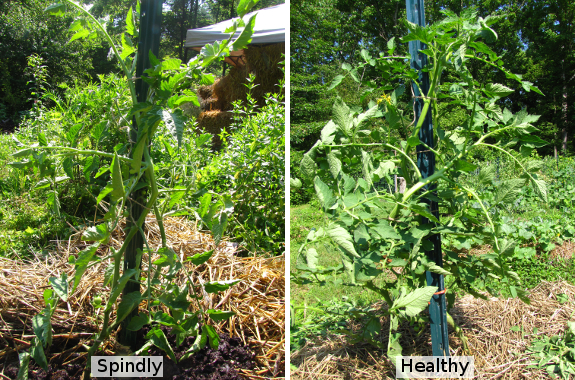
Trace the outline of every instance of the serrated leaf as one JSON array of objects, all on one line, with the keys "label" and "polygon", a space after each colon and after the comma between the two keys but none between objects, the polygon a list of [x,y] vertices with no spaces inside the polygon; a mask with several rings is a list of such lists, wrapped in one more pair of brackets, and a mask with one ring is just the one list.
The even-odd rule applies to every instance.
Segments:
[{"label": "serrated leaf", "polygon": [[342,167],[342,166],[341,162],[333,152],[329,152],[331,153],[328,153],[327,158],[329,166],[330,171],[334,179],[337,179]]},{"label": "serrated leaf", "polygon": [[216,322],[227,320],[232,317],[236,313],[229,311],[219,311],[212,309],[210,309],[205,312],[207,313],[210,318],[211,319]]},{"label": "serrated leaf", "polygon": [[30,350],[30,354],[37,364],[46,371],[48,371],[48,365],[44,350],[40,342],[41,341],[37,338],[34,339],[34,343],[31,347]]},{"label": "serrated leaf", "polygon": [[122,51],[122,52],[120,56],[123,61],[125,59],[136,51],[130,38],[124,33],[121,35]]},{"label": "serrated leaf", "polygon": [[415,289],[414,291],[408,294],[401,296],[394,301],[392,308],[394,309],[405,308],[405,313],[407,316],[414,317],[428,307],[428,303],[436,291],[437,293],[437,287],[427,286],[427,287]]},{"label": "serrated leaf", "polygon": [[75,262],[75,266],[74,285],[70,294],[74,293],[75,290],[80,281],[83,274],[87,268],[88,265],[92,260],[101,242],[98,242],[93,244],[84,250],[79,253],[78,257]]},{"label": "serrated leaf", "polygon": [[149,339],[154,345],[162,350],[175,362],[177,361],[174,353],[164,333],[160,328],[154,328],[148,332],[145,339]]},{"label": "serrated leaf", "polygon": [[209,325],[205,325],[201,328],[205,328],[207,332],[209,343],[211,348],[215,350],[218,348],[220,339],[219,336],[215,330],[215,328]]},{"label": "serrated leaf", "polygon": [[488,83],[485,88],[489,93],[499,97],[504,97],[514,92],[514,90],[507,87],[501,84],[497,83]]},{"label": "serrated leaf", "polygon": [[109,233],[107,223],[103,223],[98,225],[87,228],[83,233],[81,239],[84,241],[95,241],[102,242],[108,239]]},{"label": "serrated leaf", "polygon": [[131,6],[128,11],[126,19],[126,25],[127,33],[131,35],[132,36],[136,36],[137,32],[134,23],[132,6]]},{"label": "serrated leaf", "polygon": [[128,330],[133,331],[137,331],[141,329],[142,327],[150,322],[150,320],[147,314],[143,313],[140,313],[136,316],[132,317],[127,327]]},{"label": "serrated leaf", "polygon": [[244,15],[248,13],[259,0],[240,0],[238,5],[236,9],[237,13],[240,18],[243,18]]},{"label": "serrated leaf", "polygon": [[39,133],[38,136],[38,141],[40,146],[47,146],[48,144],[46,137],[44,133]]},{"label": "serrated leaf", "polygon": [[306,252],[306,258],[307,266],[312,269],[316,269],[317,268],[318,260],[318,254],[316,249],[312,248],[308,248]]},{"label": "serrated leaf", "polygon": [[76,141],[80,131],[83,129],[83,124],[80,123],[74,124],[66,134],[66,138],[70,143],[71,147],[75,147],[76,145]]},{"label": "serrated leaf", "polygon": [[316,164],[312,157],[308,153],[304,154],[303,158],[300,164],[300,170],[304,178],[311,179],[315,177],[316,168]]},{"label": "serrated leaf", "polygon": [[112,184],[108,183],[104,189],[102,189],[97,198],[97,204],[99,204],[108,194],[112,192],[113,189]]},{"label": "serrated leaf", "polygon": [[116,201],[123,198],[125,194],[124,186],[123,185],[123,181],[120,164],[120,159],[115,151],[114,157],[110,166],[110,170],[112,175],[112,190],[111,195],[112,201]]},{"label": "serrated leaf", "polygon": [[112,280],[115,267],[113,262],[110,262],[106,268],[104,272],[104,277],[103,286],[106,287],[110,282]]},{"label": "serrated leaf", "polygon": [[44,11],[54,16],[63,16],[65,13],[67,8],[65,3],[59,3],[48,6]]},{"label": "serrated leaf", "polygon": [[12,154],[12,157],[16,158],[21,157],[28,156],[32,154],[33,150],[32,148],[24,148],[26,149],[22,149]]},{"label": "serrated leaf", "polygon": [[337,225],[333,225],[326,231],[328,235],[344,252],[356,257],[361,258],[357,253],[353,244],[352,238],[348,231],[342,227]]},{"label": "serrated leaf", "polygon": [[232,43],[233,50],[237,51],[245,48],[252,40],[252,36],[254,32],[255,22],[257,14],[255,14],[249,19],[244,28],[237,39]]},{"label": "serrated leaf", "polygon": [[496,167],[495,165],[491,165],[486,167],[481,168],[481,169],[477,178],[480,185],[487,185],[492,183],[495,178],[496,172]]},{"label": "serrated leaf", "polygon": [[215,293],[220,291],[224,291],[228,289],[232,286],[240,282],[239,278],[238,280],[215,281],[210,282],[206,282],[203,286],[207,293]]},{"label": "serrated leaf", "polygon": [[116,317],[116,323],[123,321],[139,304],[141,300],[141,296],[140,292],[136,291],[123,295],[120,303],[118,306]]},{"label": "serrated leaf", "polygon": [[187,117],[183,113],[182,109],[177,109],[173,112],[163,111],[162,114],[162,119],[166,125],[169,131],[178,143],[178,148],[182,147],[181,146],[185,124]]},{"label": "serrated leaf", "polygon": [[536,179],[532,179],[532,183],[536,193],[544,202],[548,202],[547,192],[547,188],[546,184],[544,180]]},{"label": "serrated leaf", "polygon": [[188,258],[187,260],[192,262],[195,265],[200,265],[206,262],[210,259],[214,252],[214,250],[213,249],[206,252],[196,254],[193,256]]},{"label": "serrated leaf", "polygon": [[435,263],[434,262],[430,262],[425,264],[426,269],[430,272],[439,274],[444,276],[451,275],[452,275],[452,273],[446,270]]},{"label": "serrated leaf", "polygon": [[224,234],[225,230],[227,226],[228,215],[226,213],[222,212],[219,215],[212,223],[211,231],[213,236],[215,246],[216,245],[217,246],[220,242]]},{"label": "serrated leaf", "polygon": [[64,272],[60,278],[56,277],[50,277],[49,280],[52,285],[52,287],[56,293],[63,302],[67,302],[68,291],[68,287],[67,274],[65,273]]},{"label": "serrated leaf", "polygon": [[70,43],[78,39],[83,39],[89,36],[90,34],[90,30],[86,29],[81,29],[73,35],[67,43],[69,44]]},{"label": "serrated leaf", "polygon": [[[124,271],[123,275],[121,276],[116,285],[113,292],[111,294],[106,307],[105,311],[109,311],[112,307],[116,300],[122,292],[125,287],[127,283],[137,272],[137,270],[133,268]],[[126,308],[133,299],[132,299],[127,299],[125,306]],[[128,295],[124,295],[123,299],[124,298],[133,293],[129,293]],[[134,293],[141,294],[138,292],[132,292]],[[135,297],[134,295],[130,297]],[[124,317],[128,316],[126,314]]]},{"label": "serrated leaf", "polygon": [[177,186],[172,190],[176,190],[170,193],[170,199],[168,204],[166,210],[170,210],[178,203],[179,203],[186,194],[186,188],[182,186]]},{"label": "serrated leaf", "polygon": [[327,185],[317,176],[316,176],[314,180],[314,187],[317,195],[319,199],[320,203],[324,208],[326,210],[330,209],[334,204],[336,200],[332,192],[331,188]]},{"label": "serrated leaf", "polygon": [[353,121],[350,108],[346,105],[342,99],[338,97],[335,101],[333,107],[333,121],[337,127],[337,129],[343,132],[346,136],[350,136]]},{"label": "serrated leaf", "polygon": [[517,194],[525,184],[525,179],[515,178],[517,179],[512,179],[500,182],[502,183],[497,190],[495,198],[495,203],[508,203],[514,201]]}]

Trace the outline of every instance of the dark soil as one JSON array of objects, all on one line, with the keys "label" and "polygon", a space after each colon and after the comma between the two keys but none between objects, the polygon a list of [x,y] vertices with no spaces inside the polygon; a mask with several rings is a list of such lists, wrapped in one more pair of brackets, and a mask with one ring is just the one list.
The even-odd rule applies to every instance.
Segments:
[{"label": "dark soil", "polygon": [[[188,379],[201,380],[229,380],[242,379],[237,369],[244,369],[249,370],[255,367],[255,355],[248,347],[243,345],[239,338],[231,338],[222,333],[219,346],[217,350],[210,349],[209,345],[187,359],[175,364],[163,351],[154,346],[146,353],[151,356],[163,356],[164,369],[163,374],[163,379],[180,380]],[[42,369],[31,358],[29,366],[29,379],[49,380],[82,380],[86,361],[85,352],[74,352],[70,349],[75,347],[79,341],[70,341],[59,344],[55,342],[50,349],[55,353],[48,355],[48,373]],[[18,356],[14,353],[0,363],[0,369],[7,378],[16,379],[19,367]],[[194,337],[187,338],[180,346],[176,347],[175,336],[166,329],[162,328],[166,334],[177,359],[181,358],[192,345],[195,339]],[[145,334],[150,330],[145,326],[139,333],[139,340],[143,346]],[[113,380],[117,378],[97,378],[100,380]],[[97,356],[107,356],[107,353],[99,352]],[[122,380],[127,378],[118,378],[118,380]]]}]

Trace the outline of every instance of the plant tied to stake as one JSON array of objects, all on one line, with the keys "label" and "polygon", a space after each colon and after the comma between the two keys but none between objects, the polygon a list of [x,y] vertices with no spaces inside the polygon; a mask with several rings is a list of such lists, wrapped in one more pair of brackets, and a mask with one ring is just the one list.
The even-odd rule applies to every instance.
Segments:
[{"label": "plant tied to stake", "polygon": [[[78,137],[83,125],[74,125],[66,135],[70,146],[53,146],[43,133],[39,133],[38,142],[27,147],[17,141],[21,149],[12,156],[23,158],[12,165],[21,168],[33,166],[39,168],[42,179],[39,187],[49,189],[49,202],[56,213],[60,210],[57,184],[75,176],[71,169],[83,163],[85,175],[108,180],[97,197],[97,204],[109,199],[108,210],[100,223],[86,229],[81,240],[94,242],[71,261],[75,264],[75,273],[71,283],[66,275],[50,278],[52,288],[44,291],[45,309],[33,318],[33,327],[36,337],[30,352],[21,354],[19,378],[27,378],[30,356],[46,371],[48,366],[45,351],[51,344],[52,331],[51,318],[59,301],[65,302],[78,286],[86,269],[99,262],[112,259],[105,273],[104,286],[110,285],[110,294],[95,298],[95,307],[104,310],[103,324],[89,349],[84,379],[90,378],[90,358],[121,323],[128,331],[137,331],[145,325],[150,325],[146,344],[134,353],[139,354],[154,345],[163,350],[172,360],[177,361],[161,326],[169,326],[176,335],[178,346],[186,337],[196,336],[195,344],[180,360],[185,359],[209,344],[214,349],[218,347],[219,337],[211,323],[230,318],[234,314],[228,311],[204,310],[200,302],[203,296],[196,294],[198,285],[192,283],[191,277],[181,258],[167,244],[162,220],[175,206],[188,207],[180,204],[185,195],[193,194],[196,189],[193,182],[187,187],[170,188],[157,178],[159,167],[154,164],[150,148],[158,131],[166,129],[181,148],[187,120],[179,106],[190,102],[199,107],[199,101],[191,86],[213,84],[214,76],[203,71],[210,63],[224,59],[231,50],[240,50],[251,42],[256,16],[246,21],[242,19],[257,1],[241,0],[237,8],[238,17],[225,32],[231,34],[228,39],[206,45],[197,57],[184,64],[178,59],[158,60],[150,50],[148,54],[150,65],[140,78],[150,86],[144,101],[138,101],[135,80],[137,53],[132,38],[139,38],[135,16],[140,16],[140,2],[134,12],[131,7],[126,18],[127,26],[118,43],[107,33],[104,22],[97,20],[79,4],[70,0],[46,8],[51,15],[62,16],[70,7],[81,15],[70,25],[70,31],[75,32],[70,41],[101,35],[110,45],[123,70],[132,99],[130,109],[118,109],[129,130],[129,143],[116,146],[112,151],[98,151],[98,143],[110,135],[105,132],[112,125],[103,121],[93,129],[91,135],[96,141],[95,146],[85,143],[79,144]],[[198,196],[199,208],[193,211],[212,231],[216,245],[220,242],[234,207],[230,194],[222,195],[204,189]],[[119,226],[123,216],[129,221],[122,247],[103,258],[96,255],[96,251],[107,244],[113,231]],[[162,237],[162,247],[155,252],[148,246],[142,225],[149,212],[154,212]],[[140,234],[146,246],[136,252],[136,267],[122,266],[129,243]],[[200,286],[207,294],[224,291],[240,280],[206,282]],[[137,190],[143,191],[143,211],[139,216],[132,215],[128,206]],[[193,265],[202,265],[212,256],[213,250],[187,258]],[[196,150],[210,140],[208,135],[200,135],[193,142]],[[176,285],[174,279],[181,270],[188,280],[181,288]],[[144,251],[149,257],[147,273],[144,277],[140,266]],[[124,292],[129,282],[144,287],[142,291]],[[148,309],[130,317],[144,299]],[[152,263],[152,253],[156,253],[161,257]],[[232,39],[239,28],[243,28],[237,38]],[[169,309],[169,313],[162,312],[161,305]],[[89,157],[80,162],[79,157]],[[113,309],[116,317],[111,319]]]},{"label": "plant tied to stake", "polygon": [[[420,40],[427,46],[422,52],[430,62],[422,69],[429,73],[430,86],[427,92],[422,91],[417,71],[409,67],[409,56],[394,56],[396,47],[393,39],[388,42],[388,51],[375,59],[365,49],[361,52],[364,62],[354,68],[347,64],[342,67],[353,80],[367,88],[366,93],[384,93],[363,112],[353,110],[338,98],[333,107],[333,119],[322,129],[321,138],[303,158],[301,164],[302,179],[313,185],[329,224],[311,231],[298,254],[302,259],[298,265],[301,281],[323,281],[330,274],[347,273],[351,285],[366,287],[382,296],[388,307],[382,311],[390,317],[390,335],[386,350],[391,360],[402,353],[397,330],[400,320],[424,324],[429,320],[422,312],[439,289],[426,285],[426,271],[446,276],[449,288],[445,296],[452,308],[457,290],[485,299],[484,290],[495,296],[498,292],[489,286],[489,280],[495,279],[506,285],[512,295],[530,302],[518,275],[510,269],[509,260],[516,245],[515,241],[499,238],[500,227],[490,216],[491,208],[512,201],[521,188],[530,184],[542,200],[547,201],[546,183],[537,176],[541,164],[527,160],[533,149],[544,146],[545,142],[531,133],[537,130],[533,125],[539,117],[522,110],[514,114],[496,103],[514,90],[498,83],[483,84],[473,77],[468,65],[474,61],[501,71],[509,79],[517,81],[525,91],[541,92],[530,82],[506,70],[500,57],[485,44],[498,36],[491,26],[497,21],[496,17],[480,18],[475,10],[466,10],[459,16],[450,11],[444,11],[445,19],[431,26],[422,27],[408,22],[408,33],[401,42]],[[474,151],[485,148],[501,152],[509,157],[522,172],[519,177],[504,180],[492,202],[487,204],[476,189],[464,184],[463,176],[479,168],[469,161]],[[443,246],[443,268],[430,260],[425,253],[434,247],[428,238],[435,234],[449,235],[464,240],[479,235],[491,248],[491,252],[480,255],[456,253]],[[412,102],[405,102],[405,86],[413,84],[421,91],[423,104],[421,115],[431,114],[436,143],[434,147],[421,143],[418,136],[425,117],[413,122]],[[367,319],[363,333],[348,333],[354,341],[367,340],[379,346],[375,338],[381,329],[380,317],[366,310],[354,310],[353,316],[362,315]],[[415,152],[417,145],[435,153],[436,169],[429,177],[423,178],[416,163]],[[327,268],[319,265],[318,247],[326,243],[334,245],[341,255],[342,265]],[[444,129],[445,112],[465,113],[464,121],[451,130]],[[495,175],[494,165],[480,169],[477,186],[493,182]],[[382,87],[357,75],[364,70],[377,71],[384,82]],[[403,193],[393,191],[393,173],[404,177],[407,187]],[[425,200],[438,202],[440,218],[436,217]],[[461,330],[448,314],[448,321],[466,344]],[[336,87],[346,76],[338,74],[330,88]],[[511,154],[509,149],[520,149],[521,157]],[[291,186],[301,186],[301,180],[293,178]],[[431,222],[422,224],[423,217]]]}]

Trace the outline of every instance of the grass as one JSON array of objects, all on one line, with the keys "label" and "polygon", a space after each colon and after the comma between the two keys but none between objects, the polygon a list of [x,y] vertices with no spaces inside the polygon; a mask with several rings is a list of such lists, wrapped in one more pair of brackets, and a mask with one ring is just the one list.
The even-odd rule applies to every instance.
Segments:
[{"label": "grass", "polygon": [[[292,271],[291,296],[291,304],[297,306],[310,306],[331,301],[344,299],[364,305],[379,301],[380,297],[373,292],[369,291],[362,287],[344,285],[348,282],[347,275],[343,274],[327,280],[322,284],[317,283],[300,285],[295,283],[293,275],[298,273],[296,267],[303,259],[298,255],[298,251],[305,241],[310,230],[325,225],[323,213],[318,204],[313,201],[309,204],[290,207],[290,260]],[[319,257],[319,265],[327,267],[337,265],[341,262],[339,253],[335,251],[335,247],[325,246],[318,249]]]}]

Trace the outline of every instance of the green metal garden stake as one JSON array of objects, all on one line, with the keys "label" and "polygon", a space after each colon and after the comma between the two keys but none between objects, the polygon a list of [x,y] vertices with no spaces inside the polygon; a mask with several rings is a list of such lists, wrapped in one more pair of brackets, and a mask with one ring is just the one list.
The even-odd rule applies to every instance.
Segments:
[{"label": "green metal garden stake", "polygon": [[[140,13],[140,28],[136,67],[136,80],[135,85],[138,102],[145,102],[147,98],[148,84],[140,79],[145,69],[150,67],[149,53],[150,49],[157,58],[159,54],[160,32],[163,0],[141,0]],[[127,232],[134,226],[134,221],[138,220],[143,212],[148,212],[144,206],[147,202],[147,186],[129,195],[130,216],[127,221]],[[124,271],[136,267],[137,252],[144,250],[144,240],[141,234],[137,233],[128,244],[124,258]],[[130,347],[134,352],[136,348],[136,332],[127,330],[127,326],[132,318],[138,314],[138,307],[123,321],[121,331],[118,337],[119,344]],[[123,295],[140,290],[140,283],[130,281],[124,286]],[[135,120],[133,120],[130,136],[131,141],[137,141],[137,126]]]},{"label": "green metal garden stake", "polygon": [[[430,301],[429,309],[431,324],[432,350],[433,356],[449,356],[448,336],[446,310],[446,300],[444,292],[444,279],[442,275],[426,271],[426,277],[428,286],[437,286],[440,294],[434,295]],[[420,70],[427,64],[427,56],[419,51],[426,48],[422,41],[409,41],[409,52],[411,56],[411,67],[418,70],[421,89],[427,95],[430,85],[428,73]],[[420,117],[426,117],[419,133],[419,140],[434,149],[433,125],[430,111],[425,115],[421,115],[423,104],[422,95],[416,85],[412,86],[415,95],[414,104],[416,120]],[[434,173],[435,165],[435,155],[422,145],[417,145],[417,164],[423,178],[427,178]],[[406,0],[407,12],[407,20],[421,26],[425,26],[424,0]],[[427,256],[442,268],[441,236],[437,233],[427,238],[433,243],[434,249],[426,252]],[[439,219],[438,207],[437,202],[426,200],[434,216]],[[424,190],[434,190],[435,185],[425,186]],[[423,218],[422,223],[429,223],[428,218]]]}]

